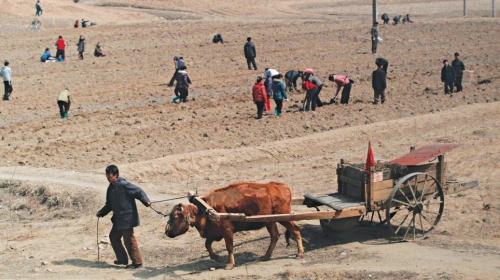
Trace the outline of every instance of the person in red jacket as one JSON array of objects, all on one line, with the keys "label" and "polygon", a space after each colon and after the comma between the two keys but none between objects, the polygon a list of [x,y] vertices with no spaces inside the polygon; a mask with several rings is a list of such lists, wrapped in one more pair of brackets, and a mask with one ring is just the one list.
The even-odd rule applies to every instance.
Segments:
[{"label": "person in red jacket", "polygon": [[253,100],[257,107],[257,118],[255,119],[261,119],[262,117],[263,112],[266,99],[267,98],[266,91],[265,87],[263,83],[263,78],[259,76],[256,81],[255,85],[254,85],[252,90]]},{"label": "person in red jacket", "polygon": [[[67,45],[64,39],[63,40],[63,36],[59,36],[57,41],[56,41],[55,45],[57,48],[56,55],[56,59],[58,59],[60,61],[64,61],[65,57],[65,48]],[[62,60],[59,59],[62,58]]]}]

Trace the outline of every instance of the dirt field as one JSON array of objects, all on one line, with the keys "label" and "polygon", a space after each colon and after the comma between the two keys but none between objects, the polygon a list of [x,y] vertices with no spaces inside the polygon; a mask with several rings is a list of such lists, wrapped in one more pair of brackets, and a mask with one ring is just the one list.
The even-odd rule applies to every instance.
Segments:
[{"label": "dirt field", "polygon": [[[96,0],[43,0],[42,28],[38,33],[27,28],[35,15],[35,1],[0,0],[0,59],[11,62],[14,91],[10,100],[0,103],[0,213],[0,259],[4,266],[0,278],[113,279],[151,278],[164,279],[494,279],[500,275],[500,186],[498,179],[500,175],[500,21],[491,17],[491,1],[468,1],[468,17],[462,17],[462,1],[401,0],[379,1],[379,13],[412,14],[413,24],[380,26],[379,32],[384,41],[372,56],[370,43],[371,1],[275,0],[224,1]],[[107,184],[103,169],[110,164],[117,164],[123,177],[145,189],[152,201],[180,196],[193,189],[202,194],[235,181],[280,181],[289,184],[295,196],[336,191],[336,166],[340,159],[364,163],[368,140],[372,143],[375,158],[392,159],[405,154],[411,145],[418,147],[432,143],[458,143],[462,146],[446,155],[450,172],[459,179],[480,179],[480,187],[445,197],[444,215],[436,230],[425,241],[392,243],[387,227],[359,227],[325,238],[318,221],[300,222],[305,248],[305,259],[295,260],[296,247],[286,248],[282,237],[270,261],[260,262],[270,240],[266,230],[235,235],[236,268],[225,272],[224,264],[209,259],[202,240],[194,229],[177,239],[168,239],[163,232],[167,220],[140,205],[141,226],[136,229],[145,267],[131,271],[112,265],[114,255],[109,245],[101,244],[101,262],[97,262],[96,223],[95,212],[103,206]],[[327,80],[329,73],[344,74],[355,80],[349,105],[327,105],[312,114],[298,111],[304,93],[290,93],[281,118],[266,112],[262,120],[255,120],[256,109],[251,99],[251,86],[266,67],[285,71],[312,67],[326,86],[319,97],[326,102],[335,94],[335,85]],[[473,71],[471,83],[464,84],[464,91],[446,96],[439,78],[443,59],[453,60],[453,53],[459,51],[467,69]],[[172,103],[173,89],[166,86],[174,70],[172,56],[184,56],[193,85],[187,107]],[[372,105],[371,73],[377,56],[389,59],[387,102],[379,106]],[[54,41],[62,34],[68,43],[65,63],[39,63],[39,57],[48,46],[55,55]],[[68,119],[60,119],[56,101],[57,93],[68,86],[73,100]],[[258,71],[248,71],[242,48],[249,35],[256,44]],[[88,39],[85,60],[79,61],[75,45],[81,33]],[[111,227],[110,216],[100,219],[98,240],[104,239]],[[84,18],[97,23],[96,27],[73,29],[73,21]],[[92,55],[96,43],[100,41],[107,56],[99,59]],[[181,200],[154,205],[161,211],[169,210]],[[214,44],[210,41],[215,33],[222,34],[225,44]],[[227,256],[223,242],[215,243],[217,253]]]}]

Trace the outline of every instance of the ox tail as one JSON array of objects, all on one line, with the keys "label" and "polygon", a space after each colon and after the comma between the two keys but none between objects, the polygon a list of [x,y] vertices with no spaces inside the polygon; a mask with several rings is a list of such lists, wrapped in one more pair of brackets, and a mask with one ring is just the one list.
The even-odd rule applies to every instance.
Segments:
[{"label": "ox tail", "polygon": [[290,245],[290,240],[291,232],[288,230],[285,231],[285,235],[286,245],[287,243],[286,247],[288,248]]}]

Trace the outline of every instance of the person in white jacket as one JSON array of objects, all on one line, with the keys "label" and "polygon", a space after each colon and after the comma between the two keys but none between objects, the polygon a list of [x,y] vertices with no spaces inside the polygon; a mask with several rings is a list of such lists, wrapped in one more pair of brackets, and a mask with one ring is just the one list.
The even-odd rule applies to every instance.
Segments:
[{"label": "person in white jacket", "polygon": [[4,65],[0,71],[0,75],[2,76],[4,82],[4,86],[5,88],[3,100],[9,100],[9,97],[12,91],[12,85],[11,81],[12,71],[10,67],[9,66],[9,62],[5,60]]}]

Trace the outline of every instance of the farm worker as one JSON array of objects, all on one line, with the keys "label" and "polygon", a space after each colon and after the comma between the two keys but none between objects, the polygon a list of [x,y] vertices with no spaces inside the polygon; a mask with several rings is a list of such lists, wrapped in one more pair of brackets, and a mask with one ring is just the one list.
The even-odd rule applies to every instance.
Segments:
[{"label": "farm worker", "polygon": [[453,91],[453,83],[456,77],[456,74],[454,69],[449,64],[448,60],[444,60],[443,63],[444,65],[441,72],[441,80],[444,84],[445,95],[446,94],[451,94]]},{"label": "farm worker", "polygon": [[270,99],[273,95],[272,88],[272,84],[273,82],[272,77],[279,74],[278,70],[266,68],[264,71],[265,79],[264,83],[266,90],[267,97],[264,110],[266,111],[270,111],[271,110],[270,103]]},{"label": "farm worker", "polygon": [[456,75],[454,85],[457,87],[456,92],[458,92],[462,91],[462,82],[463,72],[465,69],[464,63],[459,59],[459,53],[457,52],[454,54],[455,58],[452,62],[452,66],[454,70]]},{"label": "farm worker", "polygon": [[57,48],[56,55],[56,59],[58,59],[60,61],[64,61],[65,57],[65,48],[67,45],[67,44],[63,38],[64,37],[60,35],[58,38],[58,39],[55,44],[55,45]]},{"label": "farm worker", "polygon": [[79,20],[76,20],[74,26],[74,28],[78,28],[79,26]]},{"label": "farm worker", "polygon": [[83,35],[81,35],[77,44],[78,48],[77,48],[79,59],[82,60],[84,59],[83,54],[85,51],[85,46],[86,44],[85,39]]},{"label": "farm worker", "polygon": [[373,26],[371,30],[372,48],[372,54],[374,54],[377,52],[378,34],[378,28],[377,28],[379,23],[378,22],[374,22]]},{"label": "farm worker", "polygon": [[314,111],[316,110],[317,100],[318,91],[318,87],[314,84],[310,82],[309,81],[308,79],[304,79],[302,84],[302,88],[307,91],[306,92],[306,99],[307,101],[305,107],[302,109],[307,112],[311,109],[310,108]]},{"label": "farm worker", "polygon": [[55,61],[55,58],[51,55],[50,50],[49,48],[46,48],[44,53],[41,55],[40,60],[42,62],[51,61]]},{"label": "farm worker", "polygon": [[[136,204],[135,199],[140,200],[142,204],[148,207],[151,205],[150,201],[145,192],[140,188],[130,183],[123,178],[119,176],[119,171],[116,165],[109,165],[105,170],[107,179],[110,184],[107,189],[106,202],[103,208],[96,213],[97,218],[106,216],[109,212],[113,211],[113,215],[111,219],[113,225],[109,234],[109,238],[117,259],[113,264],[120,265],[126,265],[126,268],[139,268],[143,265],[141,254],[136,240],[134,234],[134,228],[140,225],[139,217]],[[127,264],[129,256],[132,261],[131,265]]]},{"label": "farm worker", "polygon": [[393,18],[393,24],[396,25],[400,22],[401,18],[401,15],[399,15],[394,17]]},{"label": "farm worker", "polygon": [[180,57],[174,56],[173,59],[175,67],[175,71],[169,83],[168,82],[168,86],[173,86],[174,81],[176,77],[177,72],[179,71],[182,66],[185,66],[185,61],[184,63],[183,57]]},{"label": "farm worker", "polygon": [[348,76],[343,76],[332,74],[329,76],[329,80],[336,83],[337,84],[337,88],[335,96],[330,102],[334,104],[336,97],[338,94],[341,88],[343,87],[341,99],[340,104],[348,104],[350,95],[351,88],[353,83],[354,82],[347,77]]},{"label": "farm worker", "polygon": [[273,77],[272,90],[273,88],[273,98],[276,104],[275,115],[277,116],[281,116],[283,103],[283,100],[287,100],[288,102],[288,98],[286,93],[286,89],[282,80],[283,79],[283,75],[282,74],[278,74]]},{"label": "farm worker", "polygon": [[247,43],[245,43],[244,48],[244,54],[247,61],[248,70],[251,70],[251,63],[253,66],[254,70],[257,70],[257,66],[255,61],[256,55],[256,51],[255,46],[253,42],[251,42],[251,37],[248,37],[247,39]]},{"label": "farm worker", "polygon": [[68,113],[70,106],[71,103],[70,98],[70,92],[68,88],[65,88],[64,90],[59,93],[57,99],[57,103],[59,107],[60,113],[61,118],[66,118],[68,117]]},{"label": "farm worker", "polygon": [[414,22],[410,20],[410,18],[409,14],[405,14],[407,15],[403,18],[402,22],[404,23],[409,22],[407,23],[412,23]]},{"label": "farm worker", "polygon": [[90,21],[86,20],[85,20],[82,18],[81,22],[82,28],[86,28],[87,27],[87,23]]},{"label": "farm worker", "polygon": [[383,21],[384,25],[388,24],[389,22],[389,15],[387,13],[383,13],[385,14],[382,14],[381,18]]},{"label": "farm worker", "polygon": [[387,86],[386,83],[386,73],[383,69],[383,65],[381,64],[377,64],[378,68],[377,70],[373,71],[372,78],[372,87],[374,90],[374,100],[373,105],[377,105],[379,101],[379,96],[383,105],[385,101],[385,90]]},{"label": "farm worker", "polygon": [[288,90],[291,91],[293,85],[293,87],[296,91],[300,91],[299,90],[297,87],[297,81],[299,77],[302,78],[303,72],[301,71],[295,70],[291,70],[285,73],[285,83]]},{"label": "farm worker", "polygon": [[5,61],[3,66],[0,71],[0,75],[2,76],[4,84],[4,93],[3,100],[9,100],[10,95],[12,91],[12,84],[11,80],[12,72],[11,68],[9,66],[9,62],[7,61]]},{"label": "farm worker", "polygon": [[175,94],[179,93],[179,96],[176,96],[173,100],[174,102],[178,99],[185,104],[187,103],[187,98],[189,89],[191,86],[191,81],[186,70],[187,68],[184,64],[177,73],[176,76],[176,86],[174,92]]},{"label": "farm worker", "polygon": [[94,56],[97,57],[105,57],[106,55],[102,52],[102,48],[101,47],[100,42],[98,42],[95,47]]},{"label": "farm worker", "polygon": [[256,81],[252,89],[253,100],[257,107],[257,115],[256,119],[262,119],[262,115],[264,110],[264,106],[267,98],[267,96],[263,82],[263,77],[259,76]]},{"label": "farm worker", "polygon": [[320,99],[319,95],[323,87],[323,84],[321,80],[319,80],[315,75],[314,77],[314,73],[313,69],[309,69],[311,68],[305,70],[303,75],[304,79],[317,86],[318,89],[315,98],[317,107],[322,107],[323,105],[322,101]]},{"label": "farm worker", "polygon": [[36,16],[38,16],[42,15],[42,10],[40,0],[37,0],[36,7]]}]

